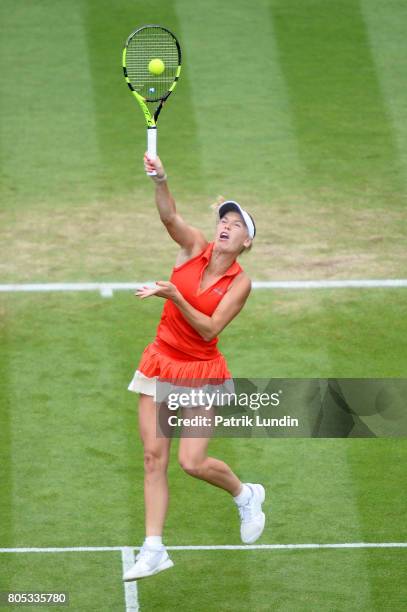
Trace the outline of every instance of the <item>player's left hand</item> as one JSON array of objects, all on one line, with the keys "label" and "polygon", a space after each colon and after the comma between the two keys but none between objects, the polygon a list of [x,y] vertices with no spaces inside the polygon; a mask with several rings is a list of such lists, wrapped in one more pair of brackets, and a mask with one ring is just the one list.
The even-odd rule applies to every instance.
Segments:
[{"label": "player's left hand", "polygon": [[179,292],[177,288],[174,284],[169,281],[156,281],[156,287],[154,288],[144,286],[141,288],[136,290],[135,295],[141,298],[141,299],[155,295],[155,296],[173,300],[177,298]]}]

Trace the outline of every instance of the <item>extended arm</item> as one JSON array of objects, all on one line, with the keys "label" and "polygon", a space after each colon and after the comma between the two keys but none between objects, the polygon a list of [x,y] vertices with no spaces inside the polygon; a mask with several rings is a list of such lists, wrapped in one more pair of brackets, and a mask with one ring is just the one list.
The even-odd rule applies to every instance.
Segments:
[{"label": "extended arm", "polygon": [[155,170],[157,175],[151,177],[155,184],[155,199],[160,218],[172,239],[179,244],[184,251],[187,257],[198,253],[206,247],[207,241],[201,232],[197,229],[187,224],[177,211],[175,202],[169,189],[164,168],[161,161],[158,157],[153,160],[148,158],[147,154],[144,155],[144,163],[146,172]]}]

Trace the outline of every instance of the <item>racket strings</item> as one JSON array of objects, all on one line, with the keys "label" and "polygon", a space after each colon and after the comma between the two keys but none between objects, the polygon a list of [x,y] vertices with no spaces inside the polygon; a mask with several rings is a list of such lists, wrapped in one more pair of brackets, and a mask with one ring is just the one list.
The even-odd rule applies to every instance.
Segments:
[{"label": "racket strings", "polygon": [[[179,51],[175,40],[169,32],[157,27],[148,27],[140,30],[131,38],[127,45],[126,56],[126,62],[127,74],[133,88],[141,95],[151,101],[156,101],[164,97],[174,82],[180,62]],[[148,69],[149,64],[152,59],[159,59],[163,61],[165,67],[163,73],[159,75],[152,74]]]}]

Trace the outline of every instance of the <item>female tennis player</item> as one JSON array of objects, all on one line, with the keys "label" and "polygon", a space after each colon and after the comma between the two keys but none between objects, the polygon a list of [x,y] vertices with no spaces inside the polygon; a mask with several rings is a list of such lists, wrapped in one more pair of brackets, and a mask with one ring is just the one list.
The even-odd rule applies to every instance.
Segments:
[{"label": "female tennis player", "polygon": [[[218,335],[242,309],[250,293],[251,283],[236,259],[245,250],[250,248],[256,232],[253,218],[234,201],[226,201],[218,207],[218,219],[214,240],[208,243],[201,231],[187,224],[179,214],[168,187],[166,173],[159,158],[151,159],[145,154],[144,162],[146,172],[156,171],[156,175],[151,177],[155,184],[155,198],[160,218],[170,236],[180,247],[170,281],[157,281],[154,288],[143,287],[135,293],[142,299],[154,296],[166,299],[154,341],[145,348],[129,390],[139,393],[139,428],[144,450],[145,479],[144,484],[146,537],[135,564],[122,576],[125,581],[138,580],[174,566],[161,540],[168,503],[167,469],[171,437],[157,437],[157,412],[159,404],[155,402],[157,378],[182,380],[203,379],[230,380],[231,376],[224,357],[217,348]],[[261,505],[266,497],[262,484],[242,483],[227,464],[206,454],[209,438],[181,437],[179,447],[179,463],[186,473],[223,489],[233,497],[241,518],[241,538],[244,543],[254,543],[264,530],[265,518]]]}]

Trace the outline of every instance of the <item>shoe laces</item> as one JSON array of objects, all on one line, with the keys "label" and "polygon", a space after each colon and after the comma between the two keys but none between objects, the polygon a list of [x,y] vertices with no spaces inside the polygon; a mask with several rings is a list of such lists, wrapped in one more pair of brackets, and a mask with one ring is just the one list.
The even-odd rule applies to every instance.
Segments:
[{"label": "shoe laces", "polygon": [[143,558],[147,562],[153,560],[154,556],[158,554],[163,552],[164,549],[152,549],[148,548],[144,545],[143,544],[139,552],[136,557],[136,561],[137,561]]},{"label": "shoe laces", "polygon": [[239,507],[238,508],[239,514],[243,522],[250,521],[253,517],[254,515],[252,502],[252,498],[250,498],[246,504],[237,506]]}]

